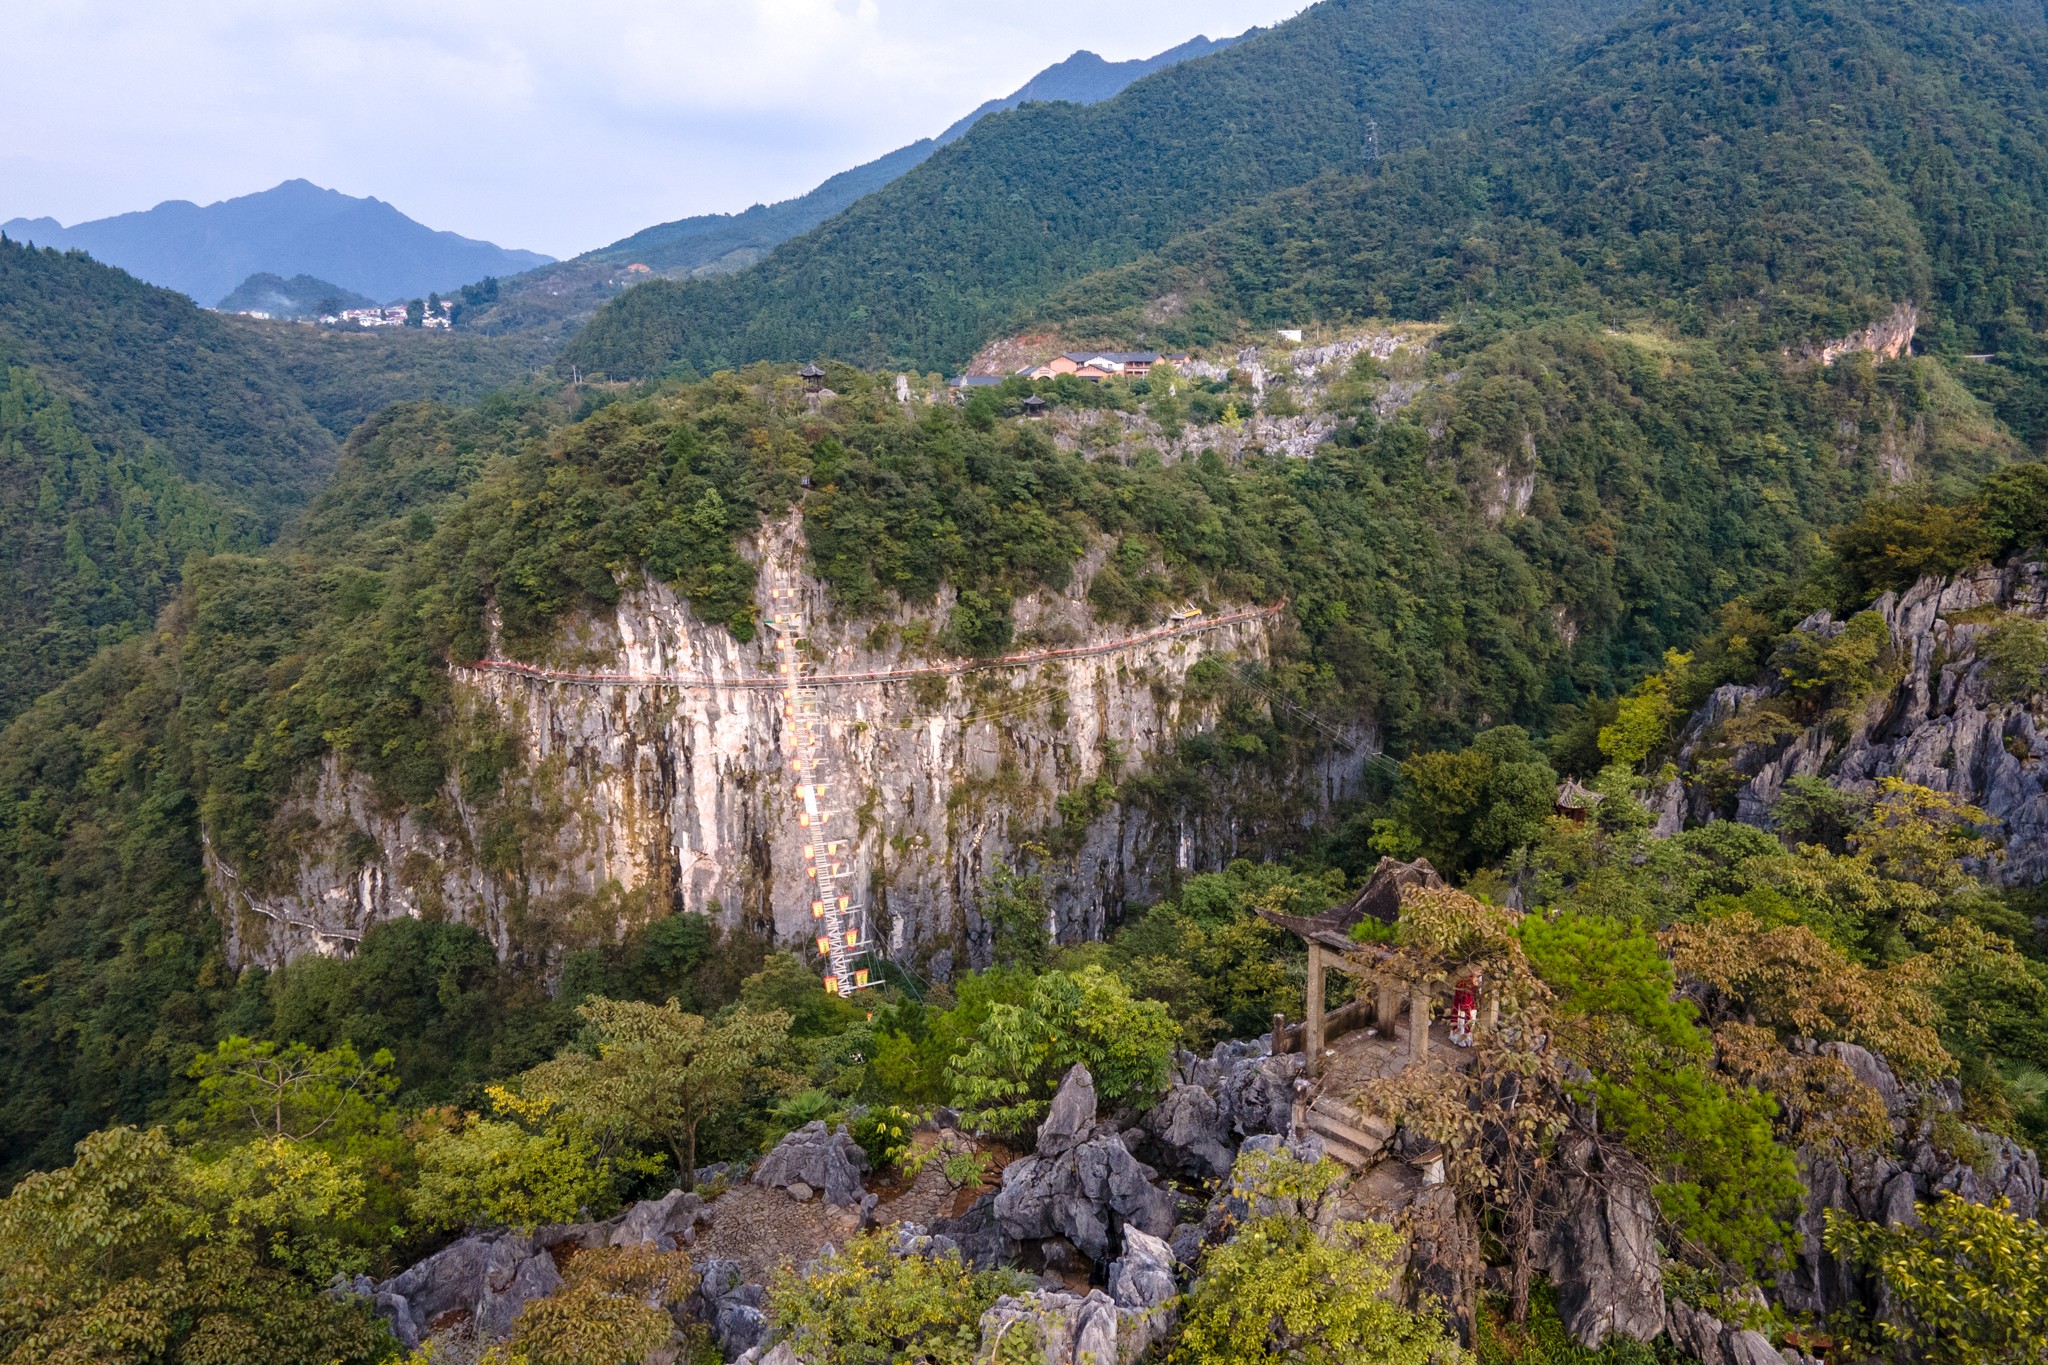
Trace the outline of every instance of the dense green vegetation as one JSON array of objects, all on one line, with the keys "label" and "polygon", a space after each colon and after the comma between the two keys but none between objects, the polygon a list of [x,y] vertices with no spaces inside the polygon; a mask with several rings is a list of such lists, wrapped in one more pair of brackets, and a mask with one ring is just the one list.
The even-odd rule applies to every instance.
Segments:
[{"label": "dense green vegetation", "polygon": [[[1120,551],[1089,586],[1110,614],[1136,620],[1181,600],[1288,602],[1299,630],[1255,690],[1217,666],[1191,681],[1226,700],[1230,742],[1191,736],[1176,764],[1131,779],[1123,798],[1181,811],[1215,801],[1220,773],[1274,781],[1337,720],[1373,720],[1399,752],[1468,734],[1476,716],[1550,731],[1705,628],[1728,592],[1793,572],[1818,544],[1811,529],[1845,514],[1867,482],[1865,445],[1910,422],[1930,467],[1963,472],[2001,458],[2009,443],[1932,360],[1806,370],[1760,361],[1731,374],[1700,349],[1563,325],[1492,342],[1453,340],[1424,399],[1384,423],[1364,404],[1315,461],[1096,461],[1061,451],[992,393],[962,408],[902,409],[876,377],[837,371],[840,398],[813,415],[791,375],[763,369],[616,397],[579,421],[556,398],[503,396],[469,410],[401,405],[365,425],[289,543],[264,556],[197,560],[165,636],[109,654],[30,712],[0,746],[0,895],[18,990],[4,1001],[11,1151],[46,1160],[107,1116],[146,1117],[176,1069],[159,1042],[171,995],[179,1043],[202,1037],[224,1004],[219,932],[195,904],[200,834],[257,889],[299,854],[278,804],[325,754],[370,777],[384,798],[440,821],[456,789],[490,831],[479,856],[517,908],[518,954],[538,960],[578,946],[573,908],[534,905],[520,850],[536,809],[516,752],[491,724],[459,710],[441,660],[482,654],[487,603],[512,655],[546,659],[568,613],[602,608],[641,572],[675,582],[702,615],[749,635],[757,606],[737,539],[799,496],[816,568],[848,610],[931,602],[942,580],[962,590],[954,610],[925,622],[934,648],[1000,650],[1013,594],[1066,583],[1092,537],[1114,537]],[[1526,435],[1542,467],[1526,516],[1500,515],[1497,469],[1524,456]],[[1520,827],[1510,820],[1446,862],[1496,855]],[[118,980],[154,1005],[104,994]]]},{"label": "dense green vegetation", "polygon": [[337,441],[393,402],[426,398],[467,404],[526,375],[535,359],[528,344],[399,329],[355,335],[216,315],[86,258],[0,242],[0,362],[6,382],[0,412],[0,721],[79,668],[94,650],[148,626],[168,600],[188,555],[256,548],[286,527],[331,470]]},{"label": "dense green vegetation", "polygon": [[1692,335],[1716,334],[1729,347],[1801,347],[1850,332],[1909,300],[1922,308],[1924,345],[1943,354],[1994,353],[1965,372],[2028,436],[2039,437],[2041,335],[2048,326],[2048,25],[2016,8],[1906,0],[1854,6],[1824,0],[1671,0],[1646,7],[1465,130],[1392,158],[1368,176],[1332,176],[1251,207],[1136,264],[1078,283],[1040,313],[1077,331],[1185,344],[1232,336],[1240,327],[1379,316],[1441,318],[1481,305],[1524,313],[1596,308],[1614,320],[1651,315]]},{"label": "dense green vegetation", "polygon": [[71,406],[28,369],[8,368],[0,394],[0,719],[11,718],[37,696],[82,667],[98,649],[148,625],[174,590],[186,556],[255,545],[261,530],[255,515],[181,477],[152,443],[130,451],[104,451],[78,429]]},{"label": "dense green vegetation", "polygon": [[[676,915],[573,963],[557,1000],[519,983],[472,930],[407,921],[378,927],[353,959],[312,959],[237,983],[219,1040],[176,1047],[178,1083],[158,1111],[172,1126],[89,1136],[68,1168],[28,1179],[0,1208],[10,1306],[0,1337],[10,1348],[68,1332],[106,1331],[124,1310],[111,1285],[148,1286],[154,1349],[134,1359],[205,1360],[204,1345],[235,1322],[319,1344],[322,1359],[374,1359],[389,1349],[361,1311],[315,1293],[334,1272],[383,1274],[466,1228],[524,1227],[596,1215],[668,1186],[680,1164],[755,1153],[791,1127],[867,1105],[898,1125],[927,1104],[1007,1105],[1078,1059],[1091,1067],[1104,1103],[1129,1116],[1163,1092],[1177,1032],[1199,1042],[1240,977],[1271,977],[1263,1006],[1300,1012],[1304,970],[1298,950],[1253,931],[1259,909],[1308,910],[1343,886],[1327,869],[1245,864],[1195,878],[1108,944],[1053,950],[1043,965],[994,969],[917,1000],[888,989],[857,1008],[822,993],[802,963]],[[1523,1030],[1482,1044],[1478,1064],[1521,1074],[1516,1111],[1535,1145],[1485,1162],[1535,1160],[1568,1121],[1565,1098],[1598,1102],[1602,1128],[1652,1173],[1674,1293],[1719,1312],[1786,1255],[1801,1146],[1845,1155],[1894,1143],[1875,1093],[1803,1039],[1851,1041],[1883,1053],[1908,1084],[1963,1072],[1964,1110],[1933,1125],[1941,1149],[1967,1158],[1980,1130],[2033,1130],[2043,1116],[2016,1108],[1998,1069],[1968,1066],[1990,1017],[2042,1018],[2048,966],[1993,931],[2001,899],[1960,871],[1970,814],[1921,789],[1898,786],[1851,825],[1847,854],[1725,824],[1654,840],[1631,773],[1615,767],[1595,822],[1548,819],[1471,884],[1492,894],[1514,888],[1536,912],[1518,917],[1453,890],[1415,895],[1383,946],[1414,967],[1482,958]],[[1430,1358],[1445,1330],[1434,1309],[1410,1314],[1385,1298],[1392,1230],[1342,1222],[1319,1236],[1316,1210],[1339,1172],[1280,1160],[1238,1168],[1250,1212],[1234,1239],[1207,1253],[1169,1350],[1175,1360]],[[968,1272],[955,1256],[898,1258],[872,1233],[772,1285],[774,1331],[860,1359],[968,1359],[980,1313],[1017,1280]],[[2003,1212],[1950,1207],[1913,1232],[1830,1221],[1829,1241],[1903,1285],[1928,1325],[1994,1348],[2038,1319],[2038,1237]],[[609,1342],[612,1328],[658,1343],[668,1328],[627,1308],[653,1291],[633,1275],[668,1274],[670,1303],[688,1292],[688,1262],[579,1261],[564,1291],[520,1319],[509,1359],[543,1359],[547,1341]],[[1483,1093],[1430,1107],[1397,1080],[1375,1098],[1424,1136],[1468,1134],[1449,1170],[1454,1192],[1483,1210],[1499,1198],[1469,1124],[1488,1122]],[[1594,1360],[1566,1344],[1540,1291],[1526,1324],[1498,1303],[1482,1315],[1482,1359]],[[942,1162],[956,1185],[985,1178],[976,1152],[893,1142],[862,1124],[883,1163]],[[1174,926],[1217,933],[1221,957],[1164,960],[1152,952]],[[1033,1117],[989,1110],[986,1119],[1028,1141]],[[79,1253],[117,1228],[115,1261]],[[1888,961],[1857,946],[1882,939],[1903,930]],[[2004,1055],[2048,1062],[2038,1036]],[[1651,1359],[1617,1345],[1600,1359]]]},{"label": "dense green vegetation", "polygon": [[1535,5],[1479,0],[1331,0],[1212,57],[1155,74],[1100,105],[1045,104],[993,115],[921,165],[812,232],[784,244],[759,266],[722,279],[644,284],[606,307],[565,354],[586,370],[625,376],[656,376],[678,360],[704,371],[744,362],[830,355],[861,364],[958,365],[1022,304],[1089,271],[1131,259],[1250,200],[1327,172],[1364,166],[1374,134],[1383,148],[1416,147],[1528,75],[1622,10],[1614,0],[1549,0]]},{"label": "dense green vegetation", "polygon": [[78,428],[105,451],[137,452],[154,445],[164,466],[212,493],[256,511],[273,530],[317,488],[333,464],[336,441],[314,419],[273,355],[240,324],[196,307],[184,296],[156,288],[84,256],[0,242],[0,360],[34,370],[41,381],[70,402]]}]

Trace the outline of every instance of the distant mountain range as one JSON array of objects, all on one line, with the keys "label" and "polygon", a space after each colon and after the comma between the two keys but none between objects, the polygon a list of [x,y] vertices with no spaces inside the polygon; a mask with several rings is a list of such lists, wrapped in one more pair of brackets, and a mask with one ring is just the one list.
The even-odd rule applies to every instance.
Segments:
[{"label": "distant mountain range", "polygon": [[989,100],[933,138],[923,139],[832,177],[805,195],[769,205],[756,205],[740,213],[701,215],[643,229],[609,246],[585,254],[577,260],[613,264],[642,263],[662,272],[722,273],[749,265],[780,243],[817,226],[861,198],[885,186],[961,136],[986,116],[1032,102],[1063,101],[1086,105],[1107,100],[1147,74],[1231,47],[1248,34],[1215,40],[1200,36],[1151,57],[1112,63],[1085,49],[1042,71],[1006,97]]},{"label": "distant mountain range", "polygon": [[201,206],[185,201],[168,201],[150,209],[64,227],[52,218],[16,219],[0,225],[7,238],[63,249],[81,249],[148,282],[185,293],[201,305],[215,305],[255,275],[310,276],[372,299],[393,300],[452,290],[491,275],[504,276],[548,264],[553,258],[428,228],[378,199],[353,197],[295,178],[266,191]]}]

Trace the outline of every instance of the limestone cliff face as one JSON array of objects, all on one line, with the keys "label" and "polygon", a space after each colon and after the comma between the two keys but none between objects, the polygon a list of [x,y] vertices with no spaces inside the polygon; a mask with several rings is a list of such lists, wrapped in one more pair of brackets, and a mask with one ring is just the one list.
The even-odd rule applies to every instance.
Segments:
[{"label": "limestone cliff face", "polygon": [[[1787,780],[1819,775],[1846,789],[1869,793],[1880,778],[1895,777],[1947,793],[1985,809],[1997,820],[2005,854],[1986,870],[1992,879],[2007,884],[2035,884],[2048,877],[2048,724],[2039,702],[1996,700],[1977,648],[2002,619],[2048,617],[2048,567],[2031,563],[1982,569],[1953,579],[1925,579],[1903,594],[1886,594],[1873,606],[1890,632],[1897,682],[1870,701],[1845,727],[1817,724],[1771,743],[1744,744],[1728,755],[1741,781],[1731,808],[1737,819],[1762,825]],[[1681,766],[1691,768],[1776,694],[1776,686],[1725,686],[1690,720],[1684,737]],[[1716,792],[1698,782],[1688,791],[1691,818],[1704,821],[1720,811]],[[1842,627],[1823,613],[1801,624],[1801,629],[1828,635]]]},{"label": "limestone cliff face", "polygon": [[[508,731],[519,763],[506,791],[481,809],[453,778],[432,811],[380,807],[366,782],[329,764],[278,818],[298,857],[285,880],[254,888],[235,869],[210,859],[208,876],[238,961],[276,963],[307,952],[345,952],[370,924],[400,916],[450,917],[486,932],[504,953],[611,939],[631,923],[675,910],[710,913],[800,942],[812,932],[782,717],[770,640],[743,643],[698,619],[664,586],[631,590],[609,617],[572,627],[552,671],[668,678],[668,682],[591,682],[481,668],[455,670],[465,723]],[[893,957],[930,964],[986,942],[976,908],[987,871],[1029,839],[1053,845],[1032,863],[1047,875],[1055,934],[1066,942],[1100,936],[1129,902],[1149,900],[1177,869],[1210,869],[1251,848],[1258,820],[1297,823],[1356,786],[1372,736],[1353,734],[1317,771],[1292,774],[1278,792],[1204,792],[1170,810],[1112,802],[1109,786],[1213,720],[1213,705],[1188,689],[1190,671],[1207,658],[1233,665],[1266,657],[1274,614],[1129,641],[1132,628],[1095,623],[1082,596],[1087,564],[1069,591],[1019,601],[1017,650],[1064,654],[1022,665],[829,686],[827,775],[879,935]],[[776,585],[798,584],[817,672],[835,675],[953,666],[920,640],[949,604],[884,620],[835,621],[820,584],[804,576],[793,526],[781,526],[756,545],[762,602]],[[1246,609],[1212,604],[1209,621]]]}]

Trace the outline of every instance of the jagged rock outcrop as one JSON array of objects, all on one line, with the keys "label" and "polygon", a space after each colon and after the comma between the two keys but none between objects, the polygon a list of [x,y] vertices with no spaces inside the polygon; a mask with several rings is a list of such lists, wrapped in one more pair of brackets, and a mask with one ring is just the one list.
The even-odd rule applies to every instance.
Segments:
[{"label": "jagged rock outcrop", "polygon": [[1101,1290],[1091,1290],[1086,1296],[1056,1291],[1001,1297],[981,1316],[982,1359],[993,1358],[1012,1331],[1034,1335],[1041,1344],[1044,1365],[1114,1365],[1127,1357],[1119,1356],[1119,1309]]},{"label": "jagged rock outcrop", "polygon": [[750,1179],[758,1186],[783,1189],[800,1200],[822,1194],[827,1203],[842,1207],[858,1207],[867,1195],[860,1179],[868,1164],[865,1154],[843,1126],[831,1132],[822,1121],[814,1121],[786,1135],[760,1163]]},{"label": "jagged rock outcrop", "polygon": [[1656,1239],[1658,1213],[1645,1176],[1639,1170],[1602,1161],[1595,1140],[1581,1131],[1562,1138],[1543,1205],[1554,1215],[1544,1230],[1547,1271],[1557,1290],[1560,1314],[1576,1340],[1595,1348],[1614,1334],[1650,1342],[1666,1329],[1666,1313],[1660,1254]]},{"label": "jagged rock outcrop", "polygon": [[1219,1177],[1231,1169],[1238,1145],[1245,1137],[1285,1133],[1292,1119],[1294,1082],[1302,1071],[1303,1059],[1298,1053],[1272,1057],[1270,1039],[1219,1042],[1208,1059],[1183,1050],[1176,1054],[1172,1085],[1158,1103],[1141,1117],[1142,1148],[1133,1149],[1154,1165],[1199,1178]]},{"label": "jagged rock outcrop", "polygon": [[[2048,572],[2040,563],[2015,563],[1943,579],[1925,578],[1902,594],[1886,593],[1873,606],[1890,632],[1900,680],[1850,719],[1845,736],[1824,721],[1771,744],[1746,744],[1725,755],[1743,779],[1732,800],[1732,814],[1747,823],[1769,825],[1769,808],[1791,778],[1821,776],[1847,791],[1870,793],[1880,778],[1894,777],[1944,792],[1984,809],[1999,822],[2004,854],[1981,871],[1996,883],[2031,886],[2048,878],[2048,718],[2038,717],[2026,703],[1995,699],[1977,649],[1997,618],[2006,613],[2038,619],[2048,615]],[[1775,685],[1721,686],[1687,724],[1681,746],[1681,768],[1722,751],[1730,724],[1749,715],[1778,693]],[[1695,783],[1688,813],[1696,823],[1717,816],[1716,791]],[[1841,627],[1823,612],[1800,627],[1825,636]]]},{"label": "jagged rock outcrop", "polygon": [[1891,1151],[1855,1151],[1843,1156],[1809,1147],[1798,1153],[1807,1198],[1794,1223],[1798,1244],[1792,1264],[1777,1278],[1778,1299],[1794,1311],[1820,1314],[1874,1300],[1873,1288],[1864,1273],[1827,1253],[1823,1241],[1826,1214],[1831,1210],[1887,1225],[1910,1225],[1918,1220],[1917,1204],[1949,1191],[1978,1204],[2008,1198],[2016,1216],[2037,1219],[2043,1206],[2044,1186],[2037,1154],[2003,1136],[1964,1128],[1979,1150],[1964,1156],[1942,1150],[1933,1140],[1932,1114],[1957,1112],[1962,1101],[1952,1082],[1913,1088],[1900,1083],[1883,1057],[1854,1044],[1827,1043],[1820,1050],[1837,1058],[1883,1098],[1898,1141]]},{"label": "jagged rock outcrop", "polygon": [[1669,1305],[1669,1332],[1672,1343],[1703,1365],[1787,1365],[1793,1357],[1774,1348],[1767,1337],[1758,1331],[1727,1326],[1711,1314],[1675,1300]]},{"label": "jagged rock outcrop", "polygon": [[457,1319],[465,1319],[478,1339],[503,1338],[526,1303],[552,1294],[563,1283],[551,1254],[529,1237],[510,1234],[486,1234],[466,1237],[375,1287],[373,1303],[401,1344],[408,1350],[417,1348],[427,1334]]},{"label": "jagged rock outcrop", "polygon": [[1919,318],[1918,305],[1909,301],[1896,304],[1888,315],[1855,332],[1842,337],[1801,347],[1802,356],[1830,366],[1843,356],[1859,352],[1869,352],[1879,361],[1895,360],[1909,353]]},{"label": "jagged rock outcrop", "polygon": [[684,1248],[696,1241],[696,1228],[708,1217],[704,1202],[693,1192],[675,1190],[660,1199],[635,1202],[617,1221],[603,1244],[619,1248],[639,1248],[669,1253]]},{"label": "jagged rock outcrop", "polygon": [[687,1313],[707,1324],[724,1358],[730,1361],[762,1346],[770,1330],[765,1311],[765,1289],[761,1284],[745,1282],[743,1268],[736,1260],[708,1257],[698,1265],[699,1283],[684,1306]]},{"label": "jagged rock outcrop", "polygon": [[1174,1200],[1153,1182],[1156,1172],[1133,1157],[1113,1125],[1097,1125],[1094,1083],[1085,1067],[1077,1064],[1064,1079],[1039,1132],[1036,1154],[1014,1162],[1003,1171],[1003,1183],[992,1204],[993,1217],[1009,1237],[1022,1243],[1063,1236],[1094,1262],[1106,1259],[1122,1227],[1129,1226],[1162,1238],[1174,1227]]},{"label": "jagged rock outcrop", "polygon": [[[610,616],[572,624],[561,646],[578,672],[644,680],[606,686],[487,667],[455,669],[457,701],[479,726],[505,728],[521,760],[497,812],[521,817],[522,854],[517,871],[491,870],[480,852],[491,813],[466,798],[453,778],[432,815],[380,801],[366,780],[330,762],[284,801],[276,819],[293,828],[299,864],[262,883],[208,849],[207,881],[236,962],[275,965],[307,952],[346,953],[372,923],[423,914],[468,923],[511,952],[515,905],[532,934],[603,895],[616,898],[621,921],[678,911],[717,912],[726,924],[771,922],[783,942],[805,941],[812,932],[799,829],[791,813],[779,693],[760,684],[776,667],[768,634],[746,643],[702,621],[665,585],[627,589]],[[909,958],[950,944],[985,952],[978,886],[988,870],[1009,856],[1011,833],[1057,817],[1055,798],[1096,781],[1112,758],[1136,768],[1209,719],[1211,702],[1185,700],[1187,673],[1207,656],[1265,659],[1273,618],[1254,613],[1195,633],[1133,638],[1130,627],[1096,622],[1085,589],[1107,546],[1090,551],[1067,592],[1027,595],[1014,608],[1020,648],[1063,651],[1026,665],[961,676],[899,676],[835,688],[825,730],[828,762],[847,807],[863,810],[851,861],[890,953]],[[1220,792],[1198,812],[1112,807],[1092,821],[1050,889],[1059,939],[1095,939],[1172,869],[1209,865],[1261,837],[1233,793]],[[794,581],[822,672],[879,675],[940,665],[923,642],[950,608],[950,590],[933,606],[876,620],[838,619],[822,584],[808,576],[795,523],[765,527],[753,547],[760,599]],[[1288,825],[1357,789],[1373,737],[1362,729],[1276,789],[1258,796],[1256,820]],[[1215,608],[1217,618],[1257,604]]]},{"label": "jagged rock outcrop", "polygon": [[936,1221],[930,1229],[934,1237],[943,1237],[958,1247],[966,1263],[974,1268],[983,1270],[1016,1263],[1023,1251],[1018,1241],[1009,1234],[995,1213],[995,1203],[1001,1191],[991,1191],[980,1196],[958,1217]]}]

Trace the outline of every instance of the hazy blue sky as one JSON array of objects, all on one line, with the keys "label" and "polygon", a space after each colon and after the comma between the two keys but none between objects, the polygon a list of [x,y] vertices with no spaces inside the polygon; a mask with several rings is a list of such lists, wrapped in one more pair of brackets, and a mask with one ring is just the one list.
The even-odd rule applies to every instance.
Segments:
[{"label": "hazy blue sky", "polygon": [[1297,13],[1305,0],[1175,0],[1171,3],[1066,6],[975,0],[443,0],[15,0],[5,8],[9,79],[0,85],[0,218],[49,215],[69,224],[178,198],[210,203],[300,176],[352,194],[378,196],[430,225],[561,256],[597,246],[654,222],[788,197],[839,171],[939,129],[1080,47],[1116,60],[1156,53],[1199,33],[1217,37]]}]

